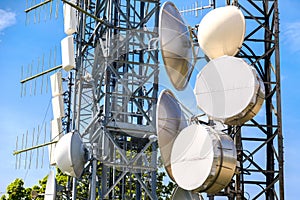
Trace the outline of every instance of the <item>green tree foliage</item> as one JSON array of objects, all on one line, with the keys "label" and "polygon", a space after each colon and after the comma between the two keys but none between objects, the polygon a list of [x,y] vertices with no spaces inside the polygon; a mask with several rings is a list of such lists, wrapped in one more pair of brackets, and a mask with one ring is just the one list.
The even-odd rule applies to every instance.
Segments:
[{"label": "green tree foliage", "polygon": [[30,188],[24,188],[24,183],[22,179],[16,179],[16,180],[12,182],[12,183],[8,185],[7,190],[7,195],[3,195],[1,198],[1,200],[18,200],[22,199],[27,200],[31,200],[31,193],[32,189]]},{"label": "green tree foliage", "polygon": [[[7,190],[7,195],[3,195],[0,200],[19,200],[23,199],[26,200],[30,200],[34,197],[31,196],[32,192],[36,194],[41,194],[34,199],[38,200],[43,200],[44,198],[43,194],[45,193],[45,190],[48,176],[45,176],[43,179],[39,180],[39,183],[31,188],[24,188],[24,183],[22,179],[16,179],[15,181],[8,185]],[[166,177],[166,173],[162,171],[163,172],[157,172],[157,188],[156,193],[157,191],[158,200],[167,200],[171,198],[172,192],[176,185],[172,182],[168,182],[166,186],[164,179]],[[88,197],[89,175],[85,175],[78,181],[77,188],[77,198],[82,199],[87,199]],[[56,176],[57,184],[65,187],[68,182],[68,176],[64,174],[58,169]],[[122,189],[124,189],[125,189],[125,197],[131,198],[135,198],[135,188],[134,184],[132,185],[128,185]],[[116,188],[116,193],[121,193],[121,186],[118,188]],[[129,176],[127,177],[134,181],[134,176]],[[100,175],[101,171],[100,169],[97,174]]]},{"label": "green tree foliage", "polygon": [[168,184],[166,185],[164,185],[164,178],[166,177],[166,173],[164,172],[158,172],[157,175],[157,192],[158,200],[166,200],[171,199],[171,195],[176,185],[172,182],[168,182]]}]

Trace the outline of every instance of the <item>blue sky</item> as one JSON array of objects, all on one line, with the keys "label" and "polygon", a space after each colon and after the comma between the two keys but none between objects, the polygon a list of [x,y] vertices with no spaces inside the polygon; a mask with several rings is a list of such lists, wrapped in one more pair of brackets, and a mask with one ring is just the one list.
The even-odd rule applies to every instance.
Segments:
[{"label": "blue sky", "polygon": [[[48,9],[42,10],[40,14],[40,22],[34,23],[34,13],[29,16],[30,22],[26,25],[26,17],[24,10],[26,7],[26,0],[16,1],[2,0],[0,3],[0,71],[1,75],[0,84],[1,93],[0,104],[0,133],[1,137],[0,142],[0,193],[5,192],[6,186],[16,178],[24,178],[26,186],[31,186],[48,173],[49,169],[47,161],[47,149],[45,149],[44,156],[44,167],[41,169],[36,169],[36,160],[33,156],[31,169],[25,169],[23,164],[20,169],[15,170],[15,157],[11,154],[14,150],[17,136],[21,137],[28,130],[31,136],[33,129],[45,122],[49,125],[52,114],[50,109],[45,116],[51,97],[51,95],[44,90],[42,96],[40,93],[40,88],[41,78],[38,82],[37,95],[30,96],[30,84],[27,85],[27,96],[20,98],[21,86],[20,81],[22,64],[25,70],[33,61],[35,67],[39,58],[41,60],[45,54],[45,64],[48,64],[50,49],[57,47],[57,65],[60,61],[60,40],[66,36],[63,32],[62,15],[61,10],[57,19],[55,19],[55,5],[53,5],[52,20],[47,16],[45,21],[45,14],[49,14]],[[300,91],[300,16],[299,11],[300,5],[300,1],[296,0],[279,0],[280,18],[280,27],[281,29],[280,38],[282,94],[283,128],[285,151],[285,191],[287,199],[296,199],[298,193],[299,167],[300,162],[299,145],[300,141],[298,132],[300,121],[299,113]],[[183,1],[175,1],[179,8],[183,8]],[[39,166],[43,163],[39,159]],[[192,21],[200,21],[200,19],[195,19]],[[194,2],[190,0],[188,2]]]}]

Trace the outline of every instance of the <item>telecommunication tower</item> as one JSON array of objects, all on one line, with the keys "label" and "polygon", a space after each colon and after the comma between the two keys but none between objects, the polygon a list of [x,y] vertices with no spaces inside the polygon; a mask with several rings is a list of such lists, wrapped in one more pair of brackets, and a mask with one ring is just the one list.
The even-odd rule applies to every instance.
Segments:
[{"label": "telecommunication tower", "polygon": [[[186,67],[178,73],[166,70],[175,89],[183,90],[188,82],[193,69],[190,58],[192,54],[197,59],[192,50],[198,41],[197,34],[201,34],[200,29],[188,27],[181,18],[179,12],[173,3],[161,4],[160,0],[89,0],[85,1],[75,0],[63,0],[65,15],[69,11],[77,23],[69,25],[75,27],[75,31],[65,32],[69,35],[64,41],[67,45],[66,51],[75,50],[74,66],[62,64],[62,68],[69,72],[68,107],[66,126],[67,132],[77,133],[86,148],[78,153],[89,152],[88,164],[80,163],[83,173],[90,174],[89,199],[94,200],[97,196],[101,199],[158,199],[156,192],[156,179],[159,145],[171,145],[159,141],[169,130],[165,129],[158,135],[159,123],[175,132],[171,137],[185,140],[177,135],[200,129],[199,121],[189,127],[174,94],[167,90],[159,94],[159,50],[158,45],[160,41],[164,63],[181,64]],[[252,109],[246,116],[247,120],[240,119],[228,120],[224,134],[213,130],[214,120],[210,120],[204,125],[206,131],[218,139],[212,140],[212,145],[217,140],[219,145],[209,154],[220,156],[221,167],[216,164],[220,174],[210,173],[217,178],[206,178],[212,182],[227,176],[225,161],[235,166],[229,170],[231,175],[224,186],[220,187],[218,183],[209,183],[196,189],[201,192],[210,191],[207,195],[209,199],[216,199],[220,196],[238,200],[251,199],[284,199],[283,144],[281,109],[278,0],[226,0],[225,5],[230,5],[242,12],[247,25],[243,44],[235,58],[227,58],[234,63],[243,59],[255,69],[259,83],[255,86],[264,88],[264,94],[257,92],[256,96],[259,106]],[[169,163],[165,165],[170,178],[178,182],[178,172],[171,158],[171,147],[161,150],[162,158]],[[76,185],[82,175],[73,166],[72,173],[74,173],[72,199],[76,199]],[[208,6],[200,6],[202,10],[212,10],[224,4],[222,0],[210,0]],[[179,198],[187,192],[178,187],[173,194],[173,199]],[[163,41],[174,34],[178,36],[172,45]],[[166,124],[156,113],[169,117]],[[188,193],[189,199],[201,199],[193,194]],[[264,100],[259,116],[254,117]],[[35,7],[42,6],[52,1],[45,1]],[[196,7],[185,11],[198,11],[200,8]],[[170,53],[170,48],[177,46],[179,48]],[[177,32],[172,32],[172,21]],[[217,57],[206,55],[212,60]],[[77,140],[74,135],[69,140]],[[184,73],[184,79],[179,78]],[[236,146],[231,148],[231,143]],[[217,68],[214,62],[212,66]],[[178,150],[174,146],[173,151]],[[75,44],[75,49],[71,44]]]}]

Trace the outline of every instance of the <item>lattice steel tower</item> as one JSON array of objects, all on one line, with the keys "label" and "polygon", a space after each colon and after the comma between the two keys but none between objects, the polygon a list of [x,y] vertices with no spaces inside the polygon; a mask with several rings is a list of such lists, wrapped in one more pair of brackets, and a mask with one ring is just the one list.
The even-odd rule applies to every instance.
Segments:
[{"label": "lattice steel tower", "polygon": [[[241,0],[237,1],[227,1],[227,4],[234,4],[240,7],[246,19],[246,32],[244,44],[238,56],[243,58],[256,68],[257,71],[264,83],[265,87],[265,102],[258,116],[240,127],[232,127],[231,131],[232,135],[235,139],[238,152],[238,157],[239,167],[231,185],[223,193],[218,194],[228,196],[229,199],[284,199],[284,177],[283,162],[284,164],[283,149],[282,120],[281,105],[280,76],[279,26],[278,0]],[[213,200],[216,195],[209,198]]]},{"label": "lattice steel tower", "polygon": [[[145,198],[156,199],[155,189],[156,185],[156,140],[153,136],[155,132],[155,108],[158,90],[158,51],[156,47],[158,34],[157,29],[153,28],[158,26],[158,15],[160,2],[153,0],[94,0],[90,1],[78,1],[80,26],[76,37],[77,55],[77,69],[75,78],[73,127],[79,131],[89,147],[93,150],[94,160],[91,168],[92,174],[96,175],[96,169],[101,168],[103,173],[97,175],[98,179],[91,180],[91,187],[99,188],[98,193],[102,198],[116,199],[137,198]],[[283,144],[281,116],[280,71],[278,0],[249,0],[231,1],[227,0],[227,4],[234,4],[240,7],[245,16],[247,25],[245,41],[238,56],[243,58],[254,66],[264,83],[265,87],[265,104],[259,116],[240,127],[230,127],[229,132],[235,139],[238,152],[238,158],[239,166],[232,182],[225,191],[210,197],[211,200],[220,195],[226,196],[230,199],[284,199],[283,164]],[[216,0],[212,2],[217,8],[219,1]],[[125,191],[129,191],[130,196],[125,196]],[[96,190],[91,195],[96,196]]]},{"label": "lattice steel tower", "polygon": [[[156,106],[158,94],[159,74],[158,27],[160,0],[61,0],[66,4],[76,8],[79,26],[75,35],[76,59],[76,69],[69,74],[68,103],[68,117],[65,123],[67,132],[74,130],[78,131],[91,154],[84,175],[88,175],[89,199],[93,200],[97,198],[104,199],[158,199],[156,192],[157,155],[156,128]],[[240,8],[246,18],[246,33],[243,45],[238,55],[254,67],[264,84],[265,90],[265,99],[263,107],[257,117],[240,126],[229,126],[227,132],[235,140],[238,162],[236,172],[229,185],[223,190],[217,194],[209,195],[209,199],[214,199],[220,196],[238,200],[251,199],[284,200],[283,138],[282,131],[280,77],[279,26],[278,0],[226,0],[227,5],[234,4]],[[216,8],[219,4],[224,5],[224,0],[211,0],[211,5]],[[76,199],[76,183],[82,181],[74,179],[72,199]],[[51,0],[42,2],[27,11],[51,2]],[[196,28],[193,28],[192,40],[196,43]]]},{"label": "lattice steel tower", "polygon": [[[93,159],[91,169],[92,178],[91,183],[91,199],[98,195],[103,199],[156,199],[156,172],[157,152],[155,133],[155,108],[158,90],[158,50],[156,46],[158,34],[156,28],[158,23],[159,1],[153,0],[92,0],[78,2],[80,27],[76,37],[77,57],[76,61],[77,65],[75,80],[74,100],[73,127],[79,131],[87,145],[93,151]],[[101,168],[101,174],[95,171]]]}]

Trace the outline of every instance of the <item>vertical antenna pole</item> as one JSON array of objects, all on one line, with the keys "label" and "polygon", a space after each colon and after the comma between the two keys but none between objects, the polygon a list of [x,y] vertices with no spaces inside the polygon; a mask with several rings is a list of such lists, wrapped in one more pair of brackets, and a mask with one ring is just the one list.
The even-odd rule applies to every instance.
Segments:
[{"label": "vertical antenna pole", "polygon": [[276,94],[277,104],[276,102],[277,108],[277,113],[278,137],[278,141],[279,167],[279,180],[280,200],[284,200],[284,150],[283,152],[284,147],[283,142],[282,123],[281,112],[282,114],[281,103],[281,80],[280,75],[281,77],[280,68],[280,59],[279,38],[279,17],[278,4],[278,0],[274,0],[274,13],[275,43],[275,53],[276,73],[276,82],[277,80]]},{"label": "vertical antenna pole", "polygon": [[97,161],[98,160],[94,159],[92,161],[92,175],[91,186],[90,199],[88,200],[95,200],[96,198],[96,179],[97,165]]},{"label": "vertical antenna pole", "polygon": [[77,185],[77,180],[74,176],[73,180],[72,193],[72,200],[76,200],[77,196],[77,187],[76,189]]}]

